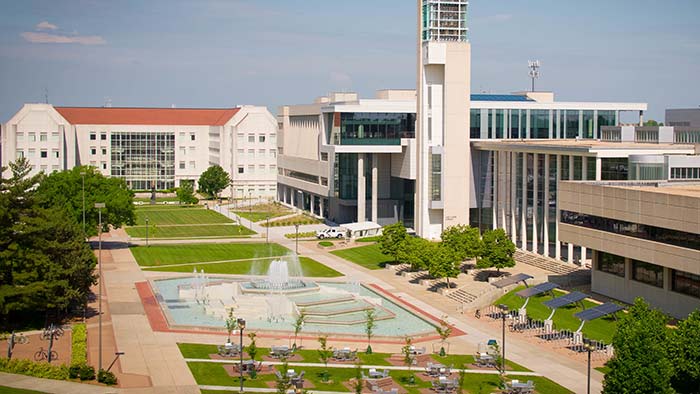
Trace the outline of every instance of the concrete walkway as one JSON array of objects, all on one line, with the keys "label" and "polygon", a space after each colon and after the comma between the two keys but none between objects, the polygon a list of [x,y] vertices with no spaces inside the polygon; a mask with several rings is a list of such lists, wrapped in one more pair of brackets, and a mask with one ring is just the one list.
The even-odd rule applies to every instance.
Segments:
[{"label": "concrete walkway", "polygon": [[73,382],[38,378],[21,375],[10,374],[0,372],[0,386],[4,386],[23,389],[32,390],[48,393],[65,394],[98,394],[117,393],[121,392],[118,388],[89,384],[84,384]]}]

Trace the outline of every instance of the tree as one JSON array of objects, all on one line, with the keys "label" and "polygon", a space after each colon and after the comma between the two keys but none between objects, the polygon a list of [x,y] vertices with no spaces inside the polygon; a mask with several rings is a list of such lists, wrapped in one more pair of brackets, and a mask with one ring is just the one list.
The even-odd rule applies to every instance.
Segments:
[{"label": "tree", "polygon": [[133,192],[129,190],[124,180],[117,178],[110,178],[103,176],[96,168],[89,166],[80,166],[67,171],[54,172],[41,180],[36,192],[36,197],[39,205],[45,208],[58,207],[63,210],[77,222],[82,225],[83,211],[83,177],[80,173],[84,173],[85,195],[85,228],[88,236],[96,235],[98,223],[98,209],[94,207],[95,203],[105,203],[102,214],[103,231],[108,231],[109,227],[119,228],[124,225],[131,225],[135,223],[135,210],[133,202]]},{"label": "tree", "polygon": [[650,119],[646,121],[645,120],[644,125],[645,127],[649,127],[664,126],[664,123],[660,123],[652,119]]},{"label": "tree", "polygon": [[456,278],[459,274],[461,261],[453,250],[441,243],[432,248],[432,252],[429,256],[428,271],[431,276],[438,278],[445,278],[447,287],[450,288],[450,278]]},{"label": "tree", "polygon": [[372,354],[371,339],[374,333],[374,329],[376,326],[376,313],[374,309],[367,309],[365,312],[365,333],[367,338],[368,344],[366,350],[366,354]]},{"label": "tree", "polygon": [[256,361],[255,360],[258,350],[256,343],[256,338],[257,334],[254,332],[250,332],[247,336],[249,337],[250,341],[249,345],[247,348],[247,352],[252,361]]},{"label": "tree", "polygon": [[515,261],[513,257],[516,247],[503,229],[497,229],[493,230],[488,230],[484,233],[482,238],[483,242],[482,256],[477,265],[478,268],[488,268],[495,267],[499,273],[502,268],[515,267]]},{"label": "tree", "polygon": [[676,392],[681,393],[698,393],[700,390],[700,310],[696,310],[688,316],[686,320],[680,322],[677,329],[672,331],[669,337],[669,342],[668,353],[673,369],[672,385]]},{"label": "tree", "polygon": [[292,348],[295,349],[297,348],[296,340],[297,340],[298,335],[301,331],[305,322],[307,317],[306,313],[302,310],[299,314],[295,320],[293,327],[294,329],[294,340]]},{"label": "tree", "polygon": [[412,270],[419,270],[427,268],[435,244],[434,243],[422,238],[408,237],[403,244],[401,248],[397,251],[398,260],[410,265]]},{"label": "tree", "polygon": [[363,387],[362,370],[362,364],[360,359],[358,356],[357,362],[356,360],[354,371],[355,369],[355,378],[353,384],[354,393],[357,394],[362,394]]},{"label": "tree", "polygon": [[606,363],[610,370],[603,381],[603,393],[607,394],[656,393],[673,393],[671,382],[673,367],[669,359],[667,347],[665,343],[669,334],[665,316],[657,310],[652,310],[643,299],[637,298],[627,314],[620,319],[613,340],[615,356]]},{"label": "tree", "polygon": [[441,347],[439,353],[440,356],[443,357],[446,355],[445,346],[444,348],[445,343],[452,333],[452,328],[446,320],[449,317],[445,314],[439,322],[439,327],[435,327],[436,331],[441,339]]},{"label": "tree", "polygon": [[180,187],[177,189],[176,194],[178,199],[181,204],[197,204],[199,200],[195,197],[194,192],[193,182],[188,180],[182,180],[180,183]]},{"label": "tree", "polygon": [[478,228],[475,228],[464,225],[457,225],[446,229],[441,233],[442,244],[454,251],[458,259],[462,261],[480,256],[483,247]]},{"label": "tree", "polygon": [[414,351],[412,348],[412,338],[408,336],[404,337],[405,344],[402,348],[403,360],[404,364],[408,367],[409,375],[408,380],[408,384],[415,384],[415,378],[411,371],[411,368],[415,361],[415,356]]},{"label": "tree", "polygon": [[280,376],[276,380],[276,384],[275,386],[277,394],[287,394],[292,385],[291,380],[288,374],[288,364],[285,359],[281,367],[281,372]]},{"label": "tree", "polygon": [[318,356],[319,354],[319,359],[324,363],[325,369],[322,374],[322,381],[327,382],[328,380],[329,374],[327,370],[327,364],[329,359],[333,353],[332,349],[327,347],[327,335],[322,335],[317,338],[320,346],[317,350]]},{"label": "tree", "polygon": [[218,198],[219,193],[227,187],[232,182],[229,176],[220,165],[212,165],[207,170],[202,173],[199,179],[199,190],[213,198]]},{"label": "tree", "polygon": [[229,311],[228,315],[225,321],[225,326],[227,333],[228,337],[227,338],[227,343],[231,343],[231,335],[232,331],[236,329],[237,325],[237,320],[233,313],[233,308],[230,308]]},{"label": "tree", "polygon": [[379,247],[381,253],[392,257],[395,263],[398,259],[399,251],[403,248],[408,236],[406,229],[402,223],[398,222],[397,223],[390,225],[384,227],[378,243]]},{"label": "tree", "polygon": [[[96,261],[94,254],[84,239],[84,234],[75,219],[59,206],[41,207],[37,200],[37,184],[44,175],[28,176],[31,166],[25,158],[9,164],[12,176],[8,179],[0,176],[0,317],[3,321],[15,324],[34,318],[46,311],[64,311],[73,306],[84,305],[92,285],[96,283],[94,272]],[[0,173],[4,173],[5,168],[1,168]]]}]

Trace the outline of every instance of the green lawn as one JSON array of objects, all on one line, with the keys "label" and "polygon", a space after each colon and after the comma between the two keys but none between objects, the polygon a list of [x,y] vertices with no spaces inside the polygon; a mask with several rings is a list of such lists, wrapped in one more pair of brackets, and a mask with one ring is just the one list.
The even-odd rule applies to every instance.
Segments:
[{"label": "green lawn", "polygon": [[265,220],[269,217],[270,219],[291,214],[294,211],[278,203],[266,203],[264,204],[257,204],[250,207],[244,207],[233,210],[235,214],[247,220],[251,220],[254,222]]},{"label": "green lawn", "polygon": [[232,220],[212,210],[204,209],[199,206],[193,207],[184,207],[172,206],[165,208],[159,206],[157,207],[147,206],[144,208],[136,208],[136,225],[142,226],[146,224],[146,217],[151,225],[169,225],[231,223]]},{"label": "green lawn", "polygon": [[[148,238],[178,238],[201,237],[246,237],[255,233],[254,231],[242,226],[226,224],[215,224],[211,225],[175,226],[150,226],[148,233]],[[126,231],[131,237],[140,238],[146,238],[147,234],[147,229],[144,225],[143,227],[127,227]]]},{"label": "green lawn", "polygon": [[369,269],[374,270],[383,268],[388,263],[392,262],[392,258],[383,254],[379,250],[379,245],[374,244],[335,251],[330,252],[333,254]]},{"label": "green lawn", "polygon": [[[473,363],[475,363],[474,356],[470,355],[457,355],[449,354],[443,357],[432,353],[431,357],[435,360],[444,365],[448,366],[452,366],[455,368],[461,368],[462,364],[466,368],[471,368]],[[519,372],[531,372],[530,370],[514,362],[507,360],[506,363],[508,370]]]},{"label": "green lawn", "polygon": [[227,244],[183,244],[169,245],[133,246],[129,248],[140,266],[153,266],[177,264],[248,259],[288,255],[290,251],[281,245],[272,243],[229,243]]},{"label": "green lawn", "polygon": [[[267,272],[269,266],[273,259],[269,258],[233,261],[222,263],[216,263],[204,264],[200,263],[180,264],[175,266],[148,268],[149,271],[172,272],[191,272],[195,267],[198,271],[202,269],[209,274],[237,274],[241,275],[252,274],[262,274]],[[302,275],[308,277],[337,277],[342,276],[342,274],[310,258],[301,256],[299,259],[302,271]]]},{"label": "green lawn", "polygon": [[[605,317],[586,322],[582,331],[586,337],[591,339],[603,341],[610,344],[617,327],[617,321],[612,317]],[[566,329],[574,331],[577,330],[581,323],[574,315],[582,310],[579,306],[570,305],[557,310],[553,318],[555,329]],[[550,314],[552,310],[541,303],[553,298],[549,294],[531,297],[527,307],[527,313],[531,318],[545,320]],[[495,302],[494,305],[505,304],[511,309],[518,309],[524,304],[525,300],[517,296],[515,293],[525,288],[521,286],[508,293]],[[599,305],[585,299],[584,304],[588,308]],[[555,297],[564,294],[562,291],[554,290]]]},{"label": "green lawn", "polygon": [[5,386],[0,386],[0,394],[43,394],[43,392],[31,390],[16,388],[9,387]]},{"label": "green lawn", "polygon": [[[275,221],[270,221],[269,224],[270,227],[276,227],[293,226],[296,224],[303,225],[323,223],[318,219],[308,215],[304,214],[297,215]],[[267,223],[263,222],[260,226],[267,227]]]}]

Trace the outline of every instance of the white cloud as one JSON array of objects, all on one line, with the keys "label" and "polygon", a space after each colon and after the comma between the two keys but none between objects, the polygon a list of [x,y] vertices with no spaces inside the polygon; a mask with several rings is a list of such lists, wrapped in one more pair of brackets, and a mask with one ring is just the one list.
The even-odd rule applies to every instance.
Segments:
[{"label": "white cloud", "polygon": [[33,43],[69,44],[94,45],[102,45],[107,43],[101,36],[69,36],[38,32],[24,32],[20,35],[27,41]]},{"label": "white cloud", "polygon": [[43,21],[38,24],[35,27],[36,30],[57,30],[58,28],[58,26],[50,23],[47,21]]}]

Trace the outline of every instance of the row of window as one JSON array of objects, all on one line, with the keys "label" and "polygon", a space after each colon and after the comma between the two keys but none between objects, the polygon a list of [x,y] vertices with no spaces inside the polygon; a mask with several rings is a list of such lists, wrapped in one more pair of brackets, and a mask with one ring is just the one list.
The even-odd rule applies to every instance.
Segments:
[{"label": "row of window", "polygon": [[[36,157],[36,149],[28,149],[26,155],[24,150],[16,150],[16,158],[18,159],[26,157],[30,159]],[[39,150],[39,158],[49,158],[49,151],[45,149]],[[56,159],[60,158],[60,152],[57,150],[51,150],[51,158],[56,158]]]},{"label": "row of window", "polygon": [[561,223],[579,226],[583,227],[617,234],[671,245],[696,250],[700,250],[700,237],[696,234],[670,229],[619,220],[597,216],[562,210],[561,213]]},{"label": "row of window", "polygon": [[671,179],[700,179],[700,167],[681,167],[679,168],[671,168]]},{"label": "row of window", "polygon": [[[272,174],[277,173],[277,165],[269,165],[269,168],[265,165],[257,165],[257,173],[260,174],[270,173]],[[248,165],[246,170],[246,166],[240,165],[237,168],[237,173],[240,174],[246,174],[244,173],[252,174],[256,173],[256,165]]]},{"label": "row of window", "polygon": [[265,157],[276,158],[277,156],[277,149],[257,149],[257,153],[255,149],[247,149],[247,157],[245,149],[237,149],[237,154],[239,158],[250,157],[248,158],[253,158],[257,157],[261,158]]},{"label": "row of window", "polygon": [[[661,288],[664,288],[664,268],[658,265],[633,259],[630,259],[631,265],[631,279],[635,281]],[[671,270],[671,290],[680,293],[700,298],[700,276],[683,271]],[[612,274],[623,278],[626,277],[625,270],[625,258],[621,256],[603,252],[597,250],[597,270]]]},{"label": "row of window", "polygon": [[[59,132],[53,132],[49,135],[48,133],[39,133],[39,142],[59,142]],[[35,132],[27,133],[27,142],[37,142],[37,136]],[[25,133],[17,133],[16,136],[17,142],[20,143],[25,142]]]},{"label": "row of window", "polygon": [[272,143],[276,142],[276,134],[251,134],[237,133],[237,143],[239,147],[244,144],[247,139],[247,143],[256,143],[256,139],[258,143],[264,143],[268,142]]}]

